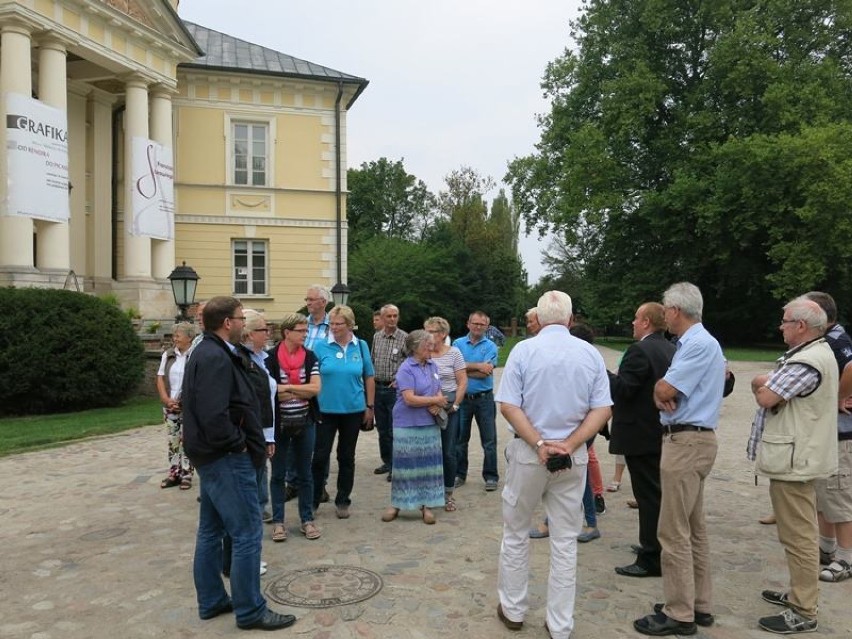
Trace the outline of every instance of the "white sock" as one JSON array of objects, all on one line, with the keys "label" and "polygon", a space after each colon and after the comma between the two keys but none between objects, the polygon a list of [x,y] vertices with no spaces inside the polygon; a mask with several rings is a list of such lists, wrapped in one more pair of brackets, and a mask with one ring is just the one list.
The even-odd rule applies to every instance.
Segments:
[{"label": "white sock", "polygon": [[845,548],[837,546],[834,558],[836,562],[837,561],[845,561],[848,565],[852,565],[852,548]]},{"label": "white sock", "polygon": [[821,535],[819,537],[819,548],[824,552],[829,554],[833,554],[838,547],[835,537],[825,537]]}]

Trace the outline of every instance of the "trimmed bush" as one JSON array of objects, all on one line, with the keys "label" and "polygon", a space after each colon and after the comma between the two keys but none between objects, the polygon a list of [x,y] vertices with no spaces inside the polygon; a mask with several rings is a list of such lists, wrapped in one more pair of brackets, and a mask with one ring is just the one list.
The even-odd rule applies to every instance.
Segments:
[{"label": "trimmed bush", "polygon": [[63,290],[19,288],[0,288],[0,415],[61,412],[117,405],[133,394],[144,376],[144,348],[126,315],[113,303],[85,294]]}]

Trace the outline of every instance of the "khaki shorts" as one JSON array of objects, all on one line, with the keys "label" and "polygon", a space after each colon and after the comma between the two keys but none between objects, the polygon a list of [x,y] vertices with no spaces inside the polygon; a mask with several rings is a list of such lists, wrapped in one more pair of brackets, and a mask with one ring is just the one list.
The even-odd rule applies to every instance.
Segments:
[{"label": "khaki shorts", "polygon": [[815,480],[815,485],[817,497],[817,508],[828,522],[833,523],[852,522],[852,440],[838,441],[838,473],[826,479]]}]

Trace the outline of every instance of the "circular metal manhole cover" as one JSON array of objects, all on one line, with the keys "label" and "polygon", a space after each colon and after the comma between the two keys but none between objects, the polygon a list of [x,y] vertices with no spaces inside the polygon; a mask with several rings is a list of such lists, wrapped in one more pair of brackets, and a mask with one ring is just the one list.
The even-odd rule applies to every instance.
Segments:
[{"label": "circular metal manhole cover", "polygon": [[382,578],[374,572],[357,567],[337,566],[324,566],[289,572],[270,583],[266,589],[266,594],[279,604],[310,608],[324,608],[352,604],[366,600],[378,593],[383,587]]}]

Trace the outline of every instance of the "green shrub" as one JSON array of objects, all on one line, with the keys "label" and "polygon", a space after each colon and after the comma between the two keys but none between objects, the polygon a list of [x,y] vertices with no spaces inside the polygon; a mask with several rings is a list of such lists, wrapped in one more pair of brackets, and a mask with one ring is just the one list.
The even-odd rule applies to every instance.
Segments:
[{"label": "green shrub", "polygon": [[126,315],[112,303],[89,295],[65,290],[0,288],[0,415],[47,413],[118,405],[134,392],[144,375],[144,350]]}]

